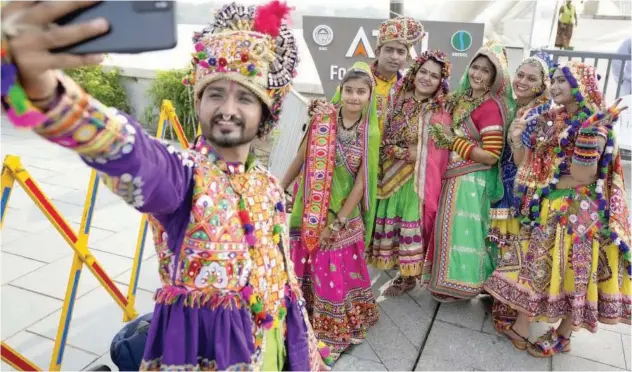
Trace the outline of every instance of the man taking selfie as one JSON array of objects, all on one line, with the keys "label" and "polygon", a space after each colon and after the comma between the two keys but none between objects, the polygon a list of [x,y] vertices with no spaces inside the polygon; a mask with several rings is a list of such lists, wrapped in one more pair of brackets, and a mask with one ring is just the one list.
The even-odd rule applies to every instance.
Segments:
[{"label": "man taking selfie", "polygon": [[155,295],[156,304],[140,370],[324,370],[328,349],[318,347],[303,306],[304,302],[289,257],[284,195],[276,180],[257,164],[250,152],[251,142],[270,133],[277,123],[283,98],[290,88],[297,63],[297,44],[293,34],[283,23],[290,9],[278,1],[257,7],[248,7],[232,3],[221,8],[210,26],[194,36],[194,54],[191,72],[183,81],[193,87],[197,115],[202,127],[202,136],[196,139],[191,149],[180,151],[145,134],[137,120],[122,112],[106,107],[86,93],[59,70],[101,63],[103,55],[77,55],[49,52],[102,34],[108,30],[108,21],[103,19],[63,26],[51,26],[52,21],[95,2],[51,2],[13,1],[2,7],[2,110],[16,127],[30,127],[43,138],[77,152],[86,163],[97,170],[107,186],[138,211],[148,214],[154,237],[162,286]]}]

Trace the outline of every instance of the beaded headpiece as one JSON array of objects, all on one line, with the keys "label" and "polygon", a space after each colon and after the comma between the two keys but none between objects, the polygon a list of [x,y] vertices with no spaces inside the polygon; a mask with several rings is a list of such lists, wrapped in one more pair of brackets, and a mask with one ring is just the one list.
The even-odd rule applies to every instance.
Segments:
[{"label": "beaded headpiece", "polygon": [[403,44],[409,46],[422,39],[425,35],[423,25],[418,21],[410,17],[401,16],[396,18],[387,20],[382,22],[379,29],[379,34],[377,44],[377,48],[378,48],[387,43],[395,41]]},{"label": "beaded headpiece", "polygon": [[[584,105],[593,113],[603,109],[603,95],[600,90],[598,83],[599,78],[595,68],[582,62],[570,61],[560,67],[569,82],[571,86],[571,91],[575,99],[580,105]],[[551,77],[553,76],[553,70]]]},{"label": "beaded headpiece", "polygon": [[192,85],[196,100],[200,99],[201,94],[208,85],[215,81],[223,79],[231,80],[241,84],[251,90],[270,109],[270,116],[259,126],[258,137],[263,137],[272,131],[280,115],[282,99],[290,91],[292,80],[295,75],[298,62],[298,47],[293,33],[283,22],[289,15],[290,9],[285,3],[275,0],[259,7],[239,5],[234,3],[223,6],[215,15],[214,22],[201,32],[196,32],[193,37],[194,49],[191,62],[192,68],[190,72],[183,80],[184,85]]},{"label": "beaded headpiece", "polygon": [[404,77],[401,81],[400,85],[397,89],[397,94],[408,91],[414,87],[414,83],[417,73],[423,64],[429,60],[433,60],[437,62],[441,65],[441,82],[433,98],[438,102],[442,101],[447,96],[449,89],[449,82],[451,74],[451,64],[448,60],[446,54],[438,50],[429,50],[419,55],[415,61],[408,68]]}]

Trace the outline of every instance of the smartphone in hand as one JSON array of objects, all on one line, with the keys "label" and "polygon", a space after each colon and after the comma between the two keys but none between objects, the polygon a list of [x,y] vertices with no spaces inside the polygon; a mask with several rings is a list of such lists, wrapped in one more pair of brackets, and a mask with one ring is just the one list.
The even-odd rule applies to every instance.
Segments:
[{"label": "smartphone in hand", "polygon": [[64,16],[55,22],[59,25],[67,25],[85,22],[97,18],[104,18],[110,23],[110,30],[106,34],[72,45],[52,50],[53,53],[89,54],[96,53],[117,53],[132,54],[150,51],[164,50],[174,48],[177,44],[176,1],[102,1],[88,8],[84,8]]}]

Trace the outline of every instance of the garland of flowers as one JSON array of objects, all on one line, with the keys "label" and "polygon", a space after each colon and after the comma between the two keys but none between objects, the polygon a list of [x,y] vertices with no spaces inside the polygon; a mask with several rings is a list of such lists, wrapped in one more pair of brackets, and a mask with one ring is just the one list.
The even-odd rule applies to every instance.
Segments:
[{"label": "garland of flowers", "polygon": [[[453,113],[457,113],[460,115],[453,115],[453,128],[455,129],[459,128],[459,126],[466,118],[470,117],[472,112],[474,111],[482,104],[486,97],[486,94],[484,94],[479,97],[473,99],[469,97],[470,92],[457,92],[448,96],[447,102],[454,106]],[[467,106],[462,112],[457,112],[458,104],[463,101]]]},{"label": "garland of flowers", "polygon": [[[602,119],[606,116],[602,113],[590,116],[592,114],[583,96],[579,90],[578,82],[567,67],[563,67],[562,70],[571,87],[571,91],[580,108],[580,112],[571,119],[566,119],[567,126],[566,130],[562,132],[560,140],[554,151],[559,159],[566,157],[563,149],[571,143],[569,139],[574,139],[579,130],[590,130],[589,127]],[[619,112],[615,107],[608,110],[608,115],[612,116],[612,120],[603,127],[607,129],[608,136],[604,153],[599,162],[598,175],[595,191],[599,209],[599,215],[602,220],[608,220],[610,213],[608,203],[603,194],[603,189],[610,164],[613,160],[614,140],[613,122],[617,120]],[[561,172],[568,169],[569,164],[562,159],[554,171],[553,178],[548,186],[537,189],[529,203],[530,214],[523,219],[522,223],[536,227],[540,225],[541,197],[547,197],[560,181]],[[618,248],[623,257],[627,261],[626,267],[628,275],[632,275],[632,269],[630,248],[609,226],[601,231],[604,236],[609,237]],[[521,200],[527,189],[525,185],[518,185],[516,200]],[[567,209],[571,198],[575,196],[573,192],[565,204]],[[579,187],[575,192],[587,192]]]}]

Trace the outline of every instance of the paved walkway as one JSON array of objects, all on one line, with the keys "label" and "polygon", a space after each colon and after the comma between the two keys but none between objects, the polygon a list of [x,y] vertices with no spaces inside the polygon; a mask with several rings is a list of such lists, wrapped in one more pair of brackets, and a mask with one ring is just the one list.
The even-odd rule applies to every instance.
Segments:
[{"label": "paved walkway", "polygon": [[[596,336],[584,330],[573,335],[573,351],[550,360],[535,359],[513,349],[509,342],[496,334],[478,301],[440,305],[431,299],[427,292],[418,289],[398,298],[377,297],[382,312],[380,321],[370,332],[367,341],[344,354],[335,366],[337,370],[630,370],[632,366],[630,354],[630,326],[604,326]],[[72,258],[72,251],[31,202],[18,185],[12,194],[2,234],[1,259],[1,339],[46,370],[49,363]],[[7,154],[19,155],[27,169],[75,229],[79,226],[90,171],[74,154],[40,140],[30,133],[15,130],[3,122],[1,142],[2,159]],[[80,370],[94,364],[104,363],[112,366],[108,352],[113,335],[123,326],[122,312],[86,269],[82,274],[63,364],[63,370]],[[89,242],[93,253],[125,294],[127,289],[140,219],[140,215],[125,205],[107,190],[101,186]],[[155,255],[152,243],[148,241],[140,276],[136,307],[141,314],[153,311],[152,293],[159,285]],[[374,293],[378,297],[390,279],[389,273],[372,271]],[[543,331],[543,325],[538,325],[537,335]],[[11,369],[3,363],[2,370]]]}]

